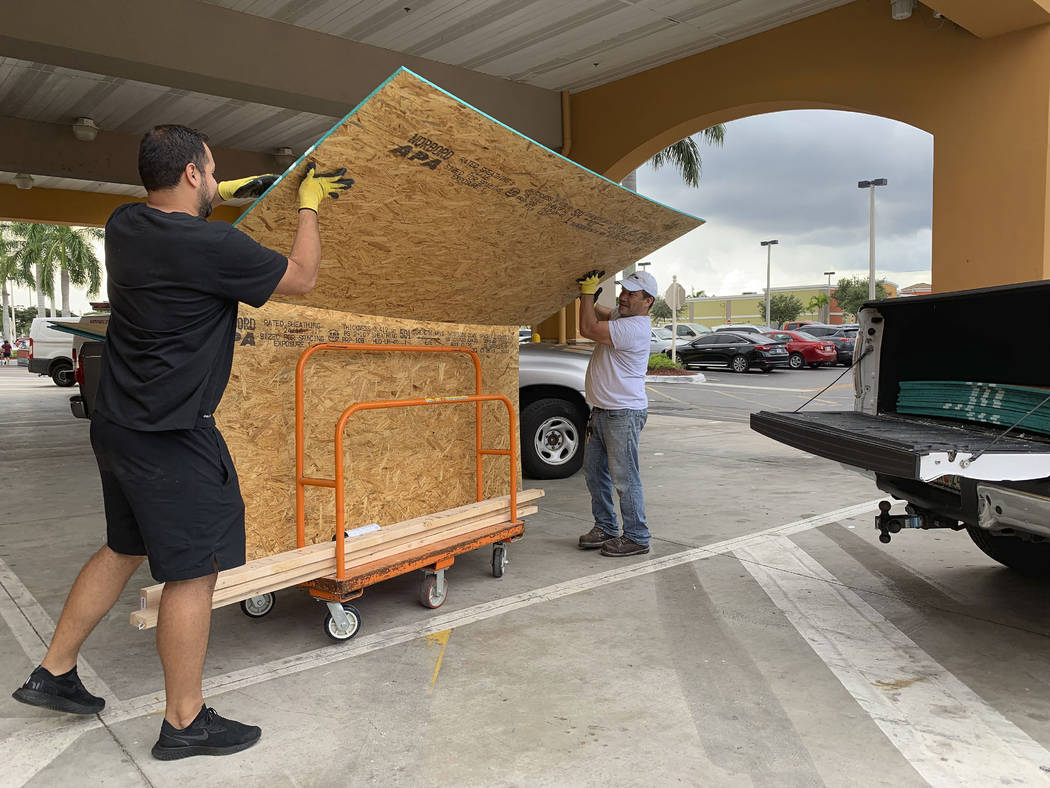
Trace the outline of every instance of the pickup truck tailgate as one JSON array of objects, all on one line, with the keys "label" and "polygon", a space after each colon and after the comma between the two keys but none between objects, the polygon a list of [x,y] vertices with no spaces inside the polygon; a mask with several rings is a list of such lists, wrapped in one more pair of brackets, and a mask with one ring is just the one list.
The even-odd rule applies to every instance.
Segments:
[{"label": "pickup truck tailgate", "polygon": [[[751,428],[768,437],[812,454],[875,473],[929,482],[947,474],[985,480],[1011,480],[1038,479],[1050,476],[1050,440],[1008,435],[989,447],[1003,429],[888,414],[873,416],[858,412],[816,411],[802,413],[762,411],[751,415]],[[971,462],[973,455],[985,450],[983,454]]]}]

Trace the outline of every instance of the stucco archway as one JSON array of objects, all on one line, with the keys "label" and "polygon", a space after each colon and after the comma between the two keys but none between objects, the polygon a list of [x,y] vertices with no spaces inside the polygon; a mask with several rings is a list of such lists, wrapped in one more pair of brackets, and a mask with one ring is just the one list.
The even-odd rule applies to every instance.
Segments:
[{"label": "stucco archway", "polygon": [[1048,142],[1050,138],[1050,27],[1042,26],[981,40],[920,6],[907,22],[892,21],[882,0],[858,0],[841,8],[572,96],[573,159],[616,180],[671,142],[712,124],[749,115],[789,109],[837,109],[878,115],[907,123],[934,134],[933,287],[941,291],[1047,278],[1049,201],[1048,194]]}]

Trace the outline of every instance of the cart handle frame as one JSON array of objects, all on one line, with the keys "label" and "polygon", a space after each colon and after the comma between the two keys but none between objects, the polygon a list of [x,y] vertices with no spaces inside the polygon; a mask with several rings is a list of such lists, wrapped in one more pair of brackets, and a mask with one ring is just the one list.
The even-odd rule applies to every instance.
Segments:
[{"label": "cart handle frame", "polygon": [[[471,348],[452,346],[381,345],[377,344],[325,342],[312,345],[301,354],[296,367],[295,389],[296,487],[296,525],[297,547],[305,547],[305,486],[330,487],[336,489],[336,548],[337,580],[345,579],[344,535],[345,531],[345,470],[343,466],[343,444],[346,421],[356,412],[386,408],[449,404],[475,403],[476,500],[483,501],[483,455],[505,455],[509,457],[511,522],[518,523],[516,503],[517,473],[517,448],[516,423],[513,405],[507,397],[497,394],[481,395],[481,368],[479,356]],[[382,352],[416,352],[461,353],[471,356],[475,372],[475,394],[356,403],[344,410],[335,428],[335,479],[323,479],[304,476],[305,435],[304,422],[305,401],[304,390],[304,374],[306,363],[313,354],[323,350]],[[510,450],[482,449],[482,402],[503,401],[508,411]]]}]

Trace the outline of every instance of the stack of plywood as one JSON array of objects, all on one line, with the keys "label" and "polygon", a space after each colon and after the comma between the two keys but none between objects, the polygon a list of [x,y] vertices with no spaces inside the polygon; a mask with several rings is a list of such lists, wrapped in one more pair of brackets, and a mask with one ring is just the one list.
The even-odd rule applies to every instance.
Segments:
[{"label": "stack of plywood", "polygon": [[[583,168],[506,127],[407,70],[400,70],[329,132],[239,219],[239,227],[264,245],[288,253],[297,227],[297,185],[310,159],[320,172],[345,167],[356,185],[319,209],[323,256],[317,288],[305,297],[278,297],[260,309],[242,308],[231,380],[216,417],[236,462],[246,506],[248,558],[257,559],[295,548],[294,371],[302,350],[320,341],[467,346],[481,355],[485,391],[517,400],[517,326],[537,322],[576,298],[576,279],[590,269],[619,270],[698,225],[700,221],[648,200]],[[346,431],[346,526],[398,523],[475,501],[474,405],[371,411],[354,416]],[[334,427],[341,411],[354,402],[474,394],[473,369],[468,357],[420,353],[323,353],[310,360],[306,376],[306,476],[334,478]],[[329,543],[334,531],[334,489],[310,488],[306,492],[307,543]],[[484,448],[509,449],[508,419],[502,404],[483,406]],[[505,457],[484,457],[484,499],[506,495],[518,479],[510,478]]]}]

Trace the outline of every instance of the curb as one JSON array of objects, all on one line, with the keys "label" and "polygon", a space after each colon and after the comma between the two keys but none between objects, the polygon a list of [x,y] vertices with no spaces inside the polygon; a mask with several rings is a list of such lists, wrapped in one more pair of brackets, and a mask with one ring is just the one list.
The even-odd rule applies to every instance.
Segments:
[{"label": "curb", "polygon": [[689,384],[697,384],[707,382],[704,374],[699,372],[691,376],[673,376],[645,375],[645,383],[666,383]]}]

